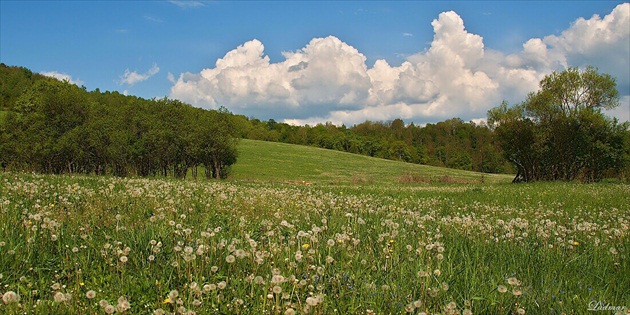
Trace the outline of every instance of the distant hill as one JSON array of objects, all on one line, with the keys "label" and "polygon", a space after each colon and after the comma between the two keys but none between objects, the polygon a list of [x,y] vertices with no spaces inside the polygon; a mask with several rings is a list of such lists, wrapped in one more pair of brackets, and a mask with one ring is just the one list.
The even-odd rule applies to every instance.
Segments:
[{"label": "distant hill", "polygon": [[408,163],[376,158],[337,151],[299,145],[242,139],[238,146],[239,157],[236,164],[232,165],[232,178],[239,180],[291,182],[297,184],[337,183],[342,184],[385,184],[402,183],[417,184],[440,183],[478,183],[482,182],[501,183],[510,183],[512,175],[485,174],[474,172]]}]

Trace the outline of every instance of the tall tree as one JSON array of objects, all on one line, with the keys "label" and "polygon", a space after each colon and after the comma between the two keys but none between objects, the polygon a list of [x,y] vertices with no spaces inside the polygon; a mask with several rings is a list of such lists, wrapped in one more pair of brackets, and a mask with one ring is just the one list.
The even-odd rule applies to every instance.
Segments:
[{"label": "tall tree", "polygon": [[579,177],[585,181],[593,181],[601,179],[605,171],[611,168],[619,170],[625,167],[628,147],[627,143],[628,125],[619,123],[607,117],[602,113],[602,109],[611,109],[619,106],[618,94],[615,79],[606,74],[599,74],[595,68],[587,67],[586,69],[570,68],[562,72],[549,74],[540,83],[540,91],[530,94],[525,102],[510,109],[505,102],[488,112],[488,121],[493,128],[507,159],[514,164],[518,171],[514,181],[559,180],[569,181]]}]

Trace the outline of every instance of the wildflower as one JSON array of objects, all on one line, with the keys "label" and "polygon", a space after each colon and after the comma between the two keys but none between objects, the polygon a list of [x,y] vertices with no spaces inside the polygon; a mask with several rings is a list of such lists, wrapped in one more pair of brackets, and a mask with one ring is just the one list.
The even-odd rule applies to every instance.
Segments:
[{"label": "wildflower", "polygon": [[126,256],[121,256],[119,259],[122,263],[126,263],[128,261],[128,257]]},{"label": "wildflower", "polygon": [[433,270],[435,271],[433,272],[435,276],[439,276],[441,275],[441,271],[439,269],[435,269],[437,270]]},{"label": "wildflower", "polygon": [[311,306],[316,306],[318,304],[318,300],[316,298],[312,297],[308,297],[306,300],[306,303]]},{"label": "wildflower", "polygon": [[125,297],[121,297],[118,299],[118,303],[116,307],[116,310],[120,313],[127,311],[131,307],[129,302],[127,301]]},{"label": "wildflower", "polygon": [[95,298],[96,294],[97,293],[93,290],[90,290],[86,292],[86,296],[88,299],[92,299]]},{"label": "wildflower", "polygon": [[2,300],[4,304],[16,303],[19,302],[19,297],[15,292],[11,291],[6,291],[2,296]]},{"label": "wildflower", "polygon": [[113,314],[116,310],[116,309],[113,305],[109,305],[109,304],[105,306],[104,310],[106,314]]},{"label": "wildflower", "polygon": [[517,310],[517,314],[522,315],[523,315],[527,312],[522,308],[518,308]]},{"label": "wildflower", "polygon": [[521,284],[520,283],[520,282],[517,278],[513,277],[511,277],[507,279],[508,284],[509,284],[513,286]]},{"label": "wildflower", "polygon": [[307,250],[309,248],[309,244],[306,243],[302,245],[302,249]]},{"label": "wildflower", "polygon": [[168,299],[170,299],[170,301],[175,301],[179,295],[179,292],[177,290],[174,290],[170,291],[168,295]]},{"label": "wildflower", "polygon": [[228,284],[224,281],[220,281],[222,282],[217,283],[217,287],[221,290],[225,289],[225,288],[227,285]]},{"label": "wildflower", "polygon": [[295,314],[295,310],[292,308],[287,308],[289,309],[285,310],[284,315],[293,315]]},{"label": "wildflower", "polygon": [[521,290],[515,288],[512,292],[514,296],[518,296],[522,295],[522,294]]},{"label": "wildflower", "polygon": [[226,258],[226,262],[229,263],[233,263],[235,261],[235,257],[232,255],[228,255]]},{"label": "wildflower", "polygon": [[[441,286],[442,290],[447,291],[448,291],[449,287],[448,283],[444,282],[443,282]],[[455,303],[453,302],[452,302],[450,303]]]},{"label": "wildflower", "polygon": [[463,310],[462,315],[473,315],[472,311],[469,309],[464,309],[464,312]]},{"label": "wildflower", "polygon": [[261,276],[256,276],[254,279],[254,283],[257,284],[261,284],[265,281],[264,280]]},{"label": "wildflower", "polygon": [[282,288],[279,286],[277,285],[273,287],[272,291],[276,294],[280,294],[282,292]]},{"label": "wildflower", "polygon": [[66,299],[65,295],[61,292],[56,292],[54,296],[54,301],[58,303],[61,303],[66,301]]},{"label": "wildflower", "polygon": [[100,300],[99,302],[99,306],[103,308],[105,308],[108,304],[109,306],[109,302],[103,299],[104,300]]},{"label": "wildflower", "polygon": [[330,239],[327,241],[327,245],[331,247],[335,245],[335,241],[331,239]]}]

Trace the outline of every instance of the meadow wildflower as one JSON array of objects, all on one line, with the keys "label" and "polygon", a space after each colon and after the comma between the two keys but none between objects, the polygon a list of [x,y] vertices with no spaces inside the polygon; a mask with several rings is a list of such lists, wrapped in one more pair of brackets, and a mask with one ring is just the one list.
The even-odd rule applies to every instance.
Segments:
[{"label": "meadow wildflower", "polygon": [[19,296],[13,291],[6,291],[2,296],[2,300],[4,304],[16,303],[19,302]]},{"label": "meadow wildflower", "polygon": [[104,312],[107,314],[112,314],[116,312],[116,307],[112,305],[109,304],[104,307]]},{"label": "meadow wildflower", "polygon": [[503,285],[499,285],[497,288],[497,291],[500,293],[506,293],[507,291],[507,287]]},{"label": "meadow wildflower", "polygon": [[179,296],[179,292],[176,290],[172,290],[168,293],[168,297],[171,302],[171,303],[175,301]]},{"label": "meadow wildflower", "polygon": [[236,262],[235,261],[235,257],[232,255],[228,255],[226,258],[226,262],[231,264],[232,263]]},{"label": "meadow wildflower", "polygon": [[54,295],[54,301],[58,303],[62,303],[66,301],[66,297],[64,293],[60,292],[56,292]]},{"label": "meadow wildflower", "polygon": [[90,290],[86,292],[86,296],[88,299],[92,299],[95,298],[96,294],[97,293],[93,290]]},{"label": "meadow wildflower", "polygon": [[511,277],[507,279],[508,284],[509,284],[513,286],[520,285],[520,281],[516,278],[515,277]]},{"label": "meadow wildflower", "polygon": [[282,287],[281,287],[277,285],[273,287],[273,290],[272,288],[273,293],[278,294],[280,294],[282,291]]}]

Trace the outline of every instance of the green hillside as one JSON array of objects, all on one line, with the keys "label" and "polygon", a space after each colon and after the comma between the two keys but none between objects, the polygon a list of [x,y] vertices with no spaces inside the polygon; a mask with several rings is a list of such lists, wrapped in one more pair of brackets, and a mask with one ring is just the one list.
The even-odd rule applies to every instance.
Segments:
[{"label": "green hillside", "polygon": [[497,183],[511,181],[512,175],[484,174],[473,172],[407,163],[375,158],[332,150],[273,142],[269,142],[243,139],[239,144],[239,155],[237,163],[232,167],[232,177],[237,180],[291,182],[356,184],[415,183],[477,183],[482,181]]}]

